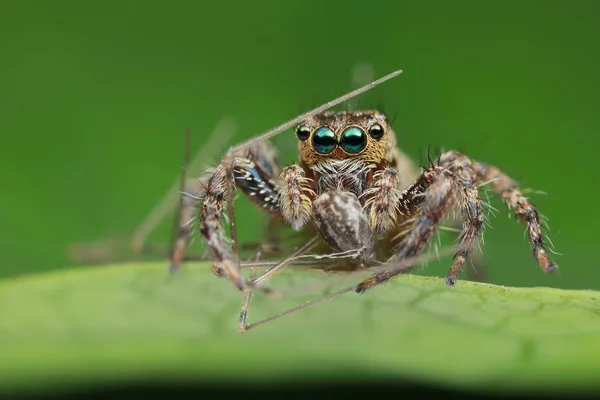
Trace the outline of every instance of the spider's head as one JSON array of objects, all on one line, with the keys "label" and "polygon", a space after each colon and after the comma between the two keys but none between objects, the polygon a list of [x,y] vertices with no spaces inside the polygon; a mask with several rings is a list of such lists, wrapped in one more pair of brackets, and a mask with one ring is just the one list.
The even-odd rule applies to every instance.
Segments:
[{"label": "spider's head", "polygon": [[355,159],[369,163],[379,163],[390,156],[391,149],[395,146],[395,136],[389,124],[387,116],[377,111],[347,111],[343,112],[327,112],[315,115],[309,118],[297,127],[295,132],[299,142],[299,153],[302,163],[310,167],[328,160],[338,160]]}]

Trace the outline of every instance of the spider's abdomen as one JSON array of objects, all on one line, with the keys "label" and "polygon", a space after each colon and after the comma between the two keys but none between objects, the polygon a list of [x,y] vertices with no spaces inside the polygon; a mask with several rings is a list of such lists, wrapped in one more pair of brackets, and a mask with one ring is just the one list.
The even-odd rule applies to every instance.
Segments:
[{"label": "spider's abdomen", "polygon": [[359,258],[366,261],[370,256],[372,252],[374,241],[374,236],[367,217],[362,211],[362,207],[356,195],[352,193],[344,191],[333,191],[320,194],[313,203],[313,209],[314,225],[324,240],[335,250],[343,252],[356,251]]}]

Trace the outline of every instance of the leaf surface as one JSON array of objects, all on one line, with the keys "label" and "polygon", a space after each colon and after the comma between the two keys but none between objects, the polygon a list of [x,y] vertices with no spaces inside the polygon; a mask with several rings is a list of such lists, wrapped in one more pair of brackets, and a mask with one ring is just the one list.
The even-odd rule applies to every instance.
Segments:
[{"label": "leaf surface", "polygon": [[[261,382],[288,382],[294,379],[310,380],[413,379],[475,389],[503,390],[522,389],[571,389],[595,386],[600,368],[600,292],[568,291],[545,288],[511,288],[459,281],[454,288],[446,288],[443,279],[404,275],[379,288],[361,295],[349,293],[240,334],[236,328],[242,297],[229,282],[212,276],[209,264],[188,264],[175,276],[169,276],[164,263],[145,263],[72,270],[15,278],[0,282],[0,390],[19,391],[50,384],[58,389],[140,379],[169,382],[223,381],[240,383]],[[357,282],[358,278],[310,271],[285,271],[268,283],[283,295],[254,295],[249,313],[249,323]]]}]

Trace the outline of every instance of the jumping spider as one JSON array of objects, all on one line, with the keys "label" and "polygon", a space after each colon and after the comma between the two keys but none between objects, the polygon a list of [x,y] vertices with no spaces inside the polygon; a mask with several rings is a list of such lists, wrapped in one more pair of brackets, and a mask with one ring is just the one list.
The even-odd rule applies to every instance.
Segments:
[{"label": "jumping spider", "polygon": [[[544,272],[554,271],[558,266],[549,259],[545,249],[537,210],[529,203],[513,180],[495,167],[473,160],[455,151],[444,152],[419,174],[410,160],[397,148],[396,137],[386,116],[378,111],[333,112],[325,110],[401,73],[398,71],[298,117],[273,130],[230,149],[204,184],[191,185],[183,191],[179,234],[172,253],[171,268],[176,271],[183,259],[191,231],[189,220],[193,218],[197,206],[201,205],[198,218],[201,232],[216,259],[212,272],[230,280],[239,291],[246,293],[238,328],[244,331],[296,310],[290,310],[252,324],[246,324],[246,313],[252,289],[261,288],[261,284],[324,241],[348,265],[355,269],[379,266],[378,271],[370,278],[335,295],[352,290],[361,293],[409,269],[411,265],[404,261],[420,256],[429,244],[440,223],[455,206],[459,210],[463,225],[454,257],[446,278],[447,286],[453,286],[466,259],[476,243],[484,222],[478,185],[489,182],[492,188],[526,225],[535,258]],[[234,186],[240,189],[258,206],[296,230],[314,229],[314,237],[297,251],[259,276],[248,280],[241,275],[233,201]],[[298,142],[299,164],[290,165],[282,169],[277,165],[275,148],[265,140],[293,126]],[[220,223],[228,215],[231,243],[226,239]]]}]

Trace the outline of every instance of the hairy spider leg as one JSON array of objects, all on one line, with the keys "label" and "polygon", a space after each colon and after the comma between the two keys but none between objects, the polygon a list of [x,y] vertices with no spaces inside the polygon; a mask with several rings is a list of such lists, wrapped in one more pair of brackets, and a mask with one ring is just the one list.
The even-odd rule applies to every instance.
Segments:
[{"label": "hairy spider leg", "polygon": [[[218,275],[224,276],[234,281],[241,291],[245,287],[245,283],[239,271],[239,259],[233,202],[233,190],[227,191],[228,187],[234,189],[234,184],[228,185],[227,175],[232,176],[236,184],[252,201],[263,209],[278,216],[279,212],[275,178],[270,175],[271,167],[258,164],[263,158],[241,157],[236,157],[228,175],[225,164],[220,164],[214,171],[208,181],[201,209],[199,213],[200,231],[207,241],[209,247],[217,260],[212,270]],[[231,246],[226,240],[220,224],[226,213],[229,218],[231,230]],[[264,142],[255,144],[250,150],[249,154],[259,154],[272,144]]]},{"label": "hairy spider leg", "polygon": [[[256,204],[270,213],[277,214],[276,201],[277,195],[275,177],[279,170],[274,146],[268,142],[261,142],[252,146],[246,151],[240,150],[235,158],[233,172],[235,176],[235,184]],[[182,206],[179,212],[180,216],[175,249],[172,254],[170,266],[171,272],[176,272],[184,259],[192,232],[194,218],[197,206],[206,204],[207,210],[222,207],[227,200],[227,195],[224,191],[225,185],[223,181],[219,181],[219,177],[222,177],[224,167],[222,163],[212,171],[212,175],[205,175],[191,182],[182,192]],[[215,213],[216,217],[221,218],[222,213]],[[213,203],[207,204],[207,197]]]},{"label": "hairy spider leg", "polygon": [[[550,259],[544,246],[543,233],[539,220],[539,215],[538,211],[528,200],[513,180],[497,168],[477,161],[473,161],[473,166],[480,180],[484,182],[490,181],[494,191],[498,194],[509,209],[514,211],[517,217],[526,225],[532,247],[534,257],[538,264],[544,272],[552,272],[558,269],[558,265]],[[455,153],[447,155],[449,158],[453,155],[458,158],[461,154]]]},{"label": "hairy spider leg", "polygon": [[440,154],[438,167],[445,168],[451,171],[455,178],[457,196],[463,222],[462,230],[459,236],[460,243],[456,254],[454,257],[452,265],[447,274],[446,281],[449,286],[454,285],[464,263],[475,245],[484,224],[484,220],[480,196],[477,184],[477,175],[470,160],[466,157],[455,157],[453,160],[450,156],[451,152]]},{"label": "hairy spider leg", "polygon": [[[455,151],[448,151],[440,156],[439,160],[441,166],[447,166],[456,174],[461,176],[469,182],[489,182],[495,191],[502,199],[508,208],[514,211],[517,217],[526,225],[532,247],[534,257],[538,264],[544,272],[554,272],[559,267],[549,257],[545,248],[543,238],[543,232],[539,220],[539,214],[537,210],[526,198],[513,180],[497,168],[474,160],[470,160],[467,156]],[[465,184],[465,191],[470,190]],[[462,232],[468,236],[467,231]],[[454,273],[459,272],[455,268]]]}]

